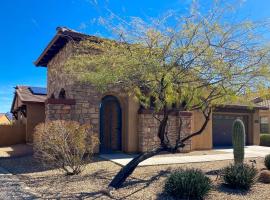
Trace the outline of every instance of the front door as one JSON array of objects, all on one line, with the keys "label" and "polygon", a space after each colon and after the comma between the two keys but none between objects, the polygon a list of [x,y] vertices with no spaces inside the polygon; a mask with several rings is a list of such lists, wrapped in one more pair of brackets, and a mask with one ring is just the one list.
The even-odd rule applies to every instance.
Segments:
[{"label": "front door", "polygon": [[103,153],[108,153],[120,151],[122,150],[122,116],[120,104],[117,98],[113,96],[107,96],[102,99],[102,101],[100,107],[100,152]]}]

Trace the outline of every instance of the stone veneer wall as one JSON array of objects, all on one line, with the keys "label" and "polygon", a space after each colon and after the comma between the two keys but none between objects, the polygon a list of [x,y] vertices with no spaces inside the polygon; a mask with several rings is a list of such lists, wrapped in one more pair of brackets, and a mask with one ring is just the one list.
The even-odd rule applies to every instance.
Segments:
[{"label": "stone veneer wall", "polygon": [[[155,119],[151,113],[146,113],[141,112],[143,113],[139,113],[139,121],[138,125],[139,137],[139,151],[145,152],[153,149],[159,145],[160,141],[158,137],[157,138],[158,127],[159,123],[157,119]],[[185,137],[191,133],[191,126],[192,114],[189,112],[180,112],[179,110],[179,112],[169,116],[168,127],[167,132],[168,130],[168,137],[172,144],[175,144],[177,135],[177,130],[179,123],[179,117],[177,117],[177,114],[180,114],[182,119],[183,124],[182,127],[182,133],[181,138]],[[191,151],[191,140],[190,140],[185,143],[186,145],[183,149],[179,149],[183,152],[187,152]]]},{"label": "stone veneer wall", "polygon": [[[74,50],[73,45],[69,43],[52,59],[48,65],[47,73],[48,77],[47,87],[48,89],[48,99],[45,106],[46,121],[59,119],[66,120],[74,120],[83,123],[89,124],[92,126],[94,134],[99,135],[99,107],[102,95],[95,90],[95,88],[88,84],[86,84],[76,81],[68,74],[63,70],[63,66],[68,57],[72,55]],[[139,151],[147,151],[158,145],[159,141],[156,136],[157,130],[157,121],[152,116],[152,114],[140,113],[138,115],[138,127],[137,126],[139,141]],[[175,138],[177,123],[176,116],[170,116],[169,125],[170,138]],[[189,134],[191,127],[191,117],[188,115],[183,117],[184,126],[183,130],[184,134]],[[58,99],[59,92],[63,88],[66,94],[66,99]],[[125,127],[123,127],[123,138],[125,142],[128,133]],[[112,90],[112,94],[116,94],[117,97],[125,95],[116,90]],[[183,151],[190,151],[190,143],[189,141]],[[123,120],[128,120],[125,112],[123,112]],[[124,99],[121,103],[124,108],[125,101]],[[55,99],[50,98],[53,93]],[[123,121],[124,125],[128,122]],[[128,119],[131,120],[137,120],[137,119]]]},{"label": "stone veneer wall", "polygon": [[[69,120],[73,120],[77,121],[81,123],[91,124],[94,132],[98,134],[99,130],[99,107],[101,96],[90,84],[86,84],[75,80],[64,70],[64,65],[68,58],[72,55],[75,50],[72,43],[68,43],[50,62],[48,65],[48,73],[47,71],[48,79],[47,85],[48,91],[48,100],[46,103],[45,111],[46,115],[46,120],[54,120],[58,119]],[[66,99],[58,99],[59,93],[62,88],[65,89]],[[53,93],[55,99],[49,99]]]}]

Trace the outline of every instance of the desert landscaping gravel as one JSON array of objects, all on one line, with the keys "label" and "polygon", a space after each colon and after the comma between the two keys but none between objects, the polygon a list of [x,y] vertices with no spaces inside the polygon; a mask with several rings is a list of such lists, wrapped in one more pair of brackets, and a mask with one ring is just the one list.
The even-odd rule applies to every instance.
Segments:
[{"label": "desert landscaping gravel", "polygon": [[[188,168],[192,167],[201,169],[214,181],[214,188],[211,193],[207,198],[209,200],[232,200],[270,200],[270,185],[258,183],[254,186],[250,192],[245,193],[228,189],[220,183],[220,179],[217,175],[216,171],[227,165],[233,161],[225,161],[198,163],[156,166],[138,167],[129,179],[125,183],[121,189],[108,193],[106,187],[121,167],[109,161],[103,160],[99,158],[95,158],[94,162],[87,164],[85,170],[81,175],[69,176],[64,176],[59,170],[53,169],[47,169],[35,161],[32,156],[17,158],[0,160],[0,166],[6,169],[15,175],[27,188],[28,192],[35,195],[36,198],[45,199],[124,199],[151,199],[171,199],[162,194],[165,179],[169,175],[171,171],[181,168]],[[256,159],[256,165],[259,170],[263,169],[263,159]],[[249,162],[250,159],[245,161]]]}]

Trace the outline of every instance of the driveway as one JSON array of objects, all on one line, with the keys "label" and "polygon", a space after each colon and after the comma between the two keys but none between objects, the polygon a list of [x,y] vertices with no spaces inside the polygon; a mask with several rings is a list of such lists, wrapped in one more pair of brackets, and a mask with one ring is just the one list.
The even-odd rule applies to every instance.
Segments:
[{"label": "driveway", "polygon": [[[139,164],[139,166],[163,165],[172,164],[194,163],[199,162],[209,162],[213,161],[232,160],[233,158],[233,149],[214,149],[207,151],[197,151],[185,154],[184,153],[176,154],[170,154],[158,155],[148,159]],[[101,154],[100,157],[111,161],[122,166],[124,166],[134,158],[137,155],[135,154],[114,153],[116,154]],[[254,158],[265,157],[265,155],[270,154],[270,147],[254,146],[246,146],[245,149],[245,158]]]}]

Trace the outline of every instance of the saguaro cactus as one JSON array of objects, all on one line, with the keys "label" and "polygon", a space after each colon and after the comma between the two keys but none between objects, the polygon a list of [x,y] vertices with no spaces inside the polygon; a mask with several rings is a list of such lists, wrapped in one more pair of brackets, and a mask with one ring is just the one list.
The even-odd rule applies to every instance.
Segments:
[{"label": "saguaro cactus", "polygon": [[245,128],[244,124],[241,119],[236,119],[233,124],[233,128],[232,139],[233,146],[234,160],[235,164],[242,164],[244,160],[244,155],[245,137]]}]

